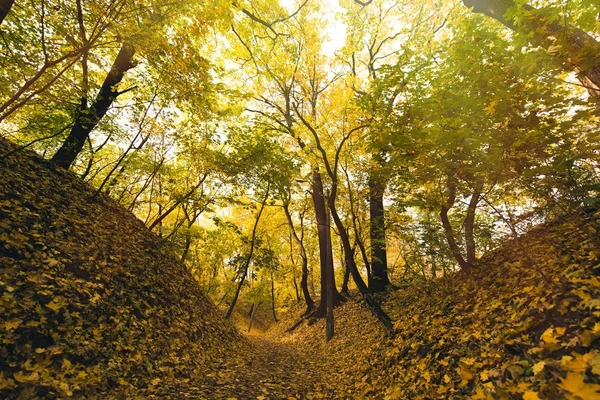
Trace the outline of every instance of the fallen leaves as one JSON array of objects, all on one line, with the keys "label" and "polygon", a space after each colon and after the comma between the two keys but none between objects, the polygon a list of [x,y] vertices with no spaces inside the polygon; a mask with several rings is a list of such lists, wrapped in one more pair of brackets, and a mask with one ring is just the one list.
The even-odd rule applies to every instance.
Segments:
[{"label": "fallen leaves", "polygon": [[[0,398],[94,398],[94,393],[122,393],[114,397],[130,398],[151,388],[155,391],[184,384],[185,379],[204,382],[204,373],[219,367],[217,360],[248,347],[231,325],[223,320],[184,266],[160,247],[160,240],[149,232],[134,216],[105,196],[93,197],[93,190],[72,173],[49,170],[46,162],[26,151],[0,161],[0,382]],[[6,153],[11,144],[0,138],[0,153]]]},{"label": "fallen leaves", "polygon": [[[337,331],[335,339],[328,344],[322,343],[320,322],[311,326],[301,326],[288,336],[281,330],[278,335],[297,344],[315,357],[335,357],[338,380],[343,380],[355,398],[384,395],[386,399],[422,398],[433,399],[570,399],[577,400],[600,399],[600,351],[597,346],[600,335],[600,285],[598,281],[600,242],[588,233],[600,230],[600,215],[579,214],[536,228],[522,239],[522,246],[510,242],[482,259],[480,269],[471,276],[462,275],[433,282],[411,282],[388,296],[382,305],[395,322],[397,337],[392,341],[386,340],[369,313],[352,300],[336,310]],[[528,249],[532,259],[547,277],[547,281],[533,268],[522,265],[521,246]],[[360,377],[367,377],[368,386],[358,381]],[[290,318],[286,328],[297,320]]]}]

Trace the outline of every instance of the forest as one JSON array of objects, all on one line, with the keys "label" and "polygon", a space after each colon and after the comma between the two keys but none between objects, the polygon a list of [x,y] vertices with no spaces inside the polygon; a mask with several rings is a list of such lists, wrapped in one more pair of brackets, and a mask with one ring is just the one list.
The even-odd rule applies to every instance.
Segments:
[{"label": "forest", "polygon": [[596,0],[28,0],[0,0],[0,398],[281,399],[600,399],[600,3]]}]

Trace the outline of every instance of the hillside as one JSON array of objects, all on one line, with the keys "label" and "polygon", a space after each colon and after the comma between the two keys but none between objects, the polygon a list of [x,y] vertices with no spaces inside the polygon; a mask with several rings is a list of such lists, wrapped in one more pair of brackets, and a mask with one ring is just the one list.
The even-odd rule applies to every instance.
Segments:
[{"label": "hillside", "polygon": [[324,341],[324,320],[311,325],[302,324],[291,333],[284,332],[296,322],[303,310],[299,306],[270,331],[270,335],[298,346],[313,357],[326,357],[333,361],[337,376],[333,379],[349,389],[339,398],[432,399],[572,399],[585,400],[600,399],[600,249],[600,213],[589,212],[571,216],[536,228],[516,242],[512,241],[482,258],[478,271],[469,276],[462,274],[426,283],[415,283],[390,294],[382,305],[395,322],[396,338],[389,340],[375,319],[359,301],[351,300],[335,311],[337,334],[329,344]]},{"label": "hillside", "polygon": [[[236,349],[246,345],[231,324],[225,322],[185,267],[171,255],[161,250],[160,240],[130,213],[105,196],[94,196],[93,190],[68,171],[50,169],[45,161],[26,151],[0,160],[0,342],[0,398],[62,398],[70,396],[91,398],[102,393],[141,393],[167,387],[174,382],[204,382],[213,370]],[[6,154],[13,146],[1,139],[0,154]]]}]

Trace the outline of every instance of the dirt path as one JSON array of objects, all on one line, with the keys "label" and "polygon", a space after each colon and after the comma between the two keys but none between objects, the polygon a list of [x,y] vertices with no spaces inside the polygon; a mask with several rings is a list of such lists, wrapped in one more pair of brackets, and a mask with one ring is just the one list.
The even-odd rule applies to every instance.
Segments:
[{"label": "dirt path", "polygon": [[253,334],[246,337],[251,345],[249,351],[242,358],[227,360],[218,368],[218,372],[205,376],[202,383],[194,385],[191,381],[176,388],[160,388],[158,392],[151,394],[145,394],[143,398],[202,399],[223,399],[230,400],[255,399],[259,400],[300,399],[330,399],[335,397],[334,382],[330,381],[327,365],[323,364],[323,360],[313,360],[303,354],[291,344],[279,342],[258,334]]}]

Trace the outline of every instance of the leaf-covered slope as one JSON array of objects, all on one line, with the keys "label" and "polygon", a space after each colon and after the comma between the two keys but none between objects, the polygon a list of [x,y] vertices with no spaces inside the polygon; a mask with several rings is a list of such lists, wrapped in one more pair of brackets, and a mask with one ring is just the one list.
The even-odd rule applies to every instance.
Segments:
[{"label": "leaf-covered slope", "polygon": [[[29,152],[21,152],[0,161],[0,343],[0,397],[43,398],[64,397],[72,395],[93,398],[95,393],[137,393],[143,388],[163,385],[192,376],[203,379],[203,368],[224,357],[233,346],[240,347],[240,338],[232,325],[222,319],[185,267],[172,256],[160,249],[160,240],[130,213],[105,196],[94,196],[93,190],[69,172],[48,168],[47,163]],[[14,146],[0,139],[0,154],[6,154]]]},{"label": "leaf-covered slope", "polygon": [[521,238],[520,243],[512,241],[482,259],[480,269],[471,276],[460,274],[449,279],[412,285],[390,294],[383,306],[393,318],[398,335],[392,340],[386,339],[367,309],[351,300],[336,311],[336,337],[328,344],[323,343],[324,321],[311,326],[302,325],[289,335],[282,331],[294,323],[300,311],[290,316],[271,333],[296,343],[307,351],[334,357],[338,365],[338,381],[346,381],[351,394],[342,394],[341,398],[370,396],[389,399],[462,399],[600,399],[600,212],[572,216],[537,228]]}]

